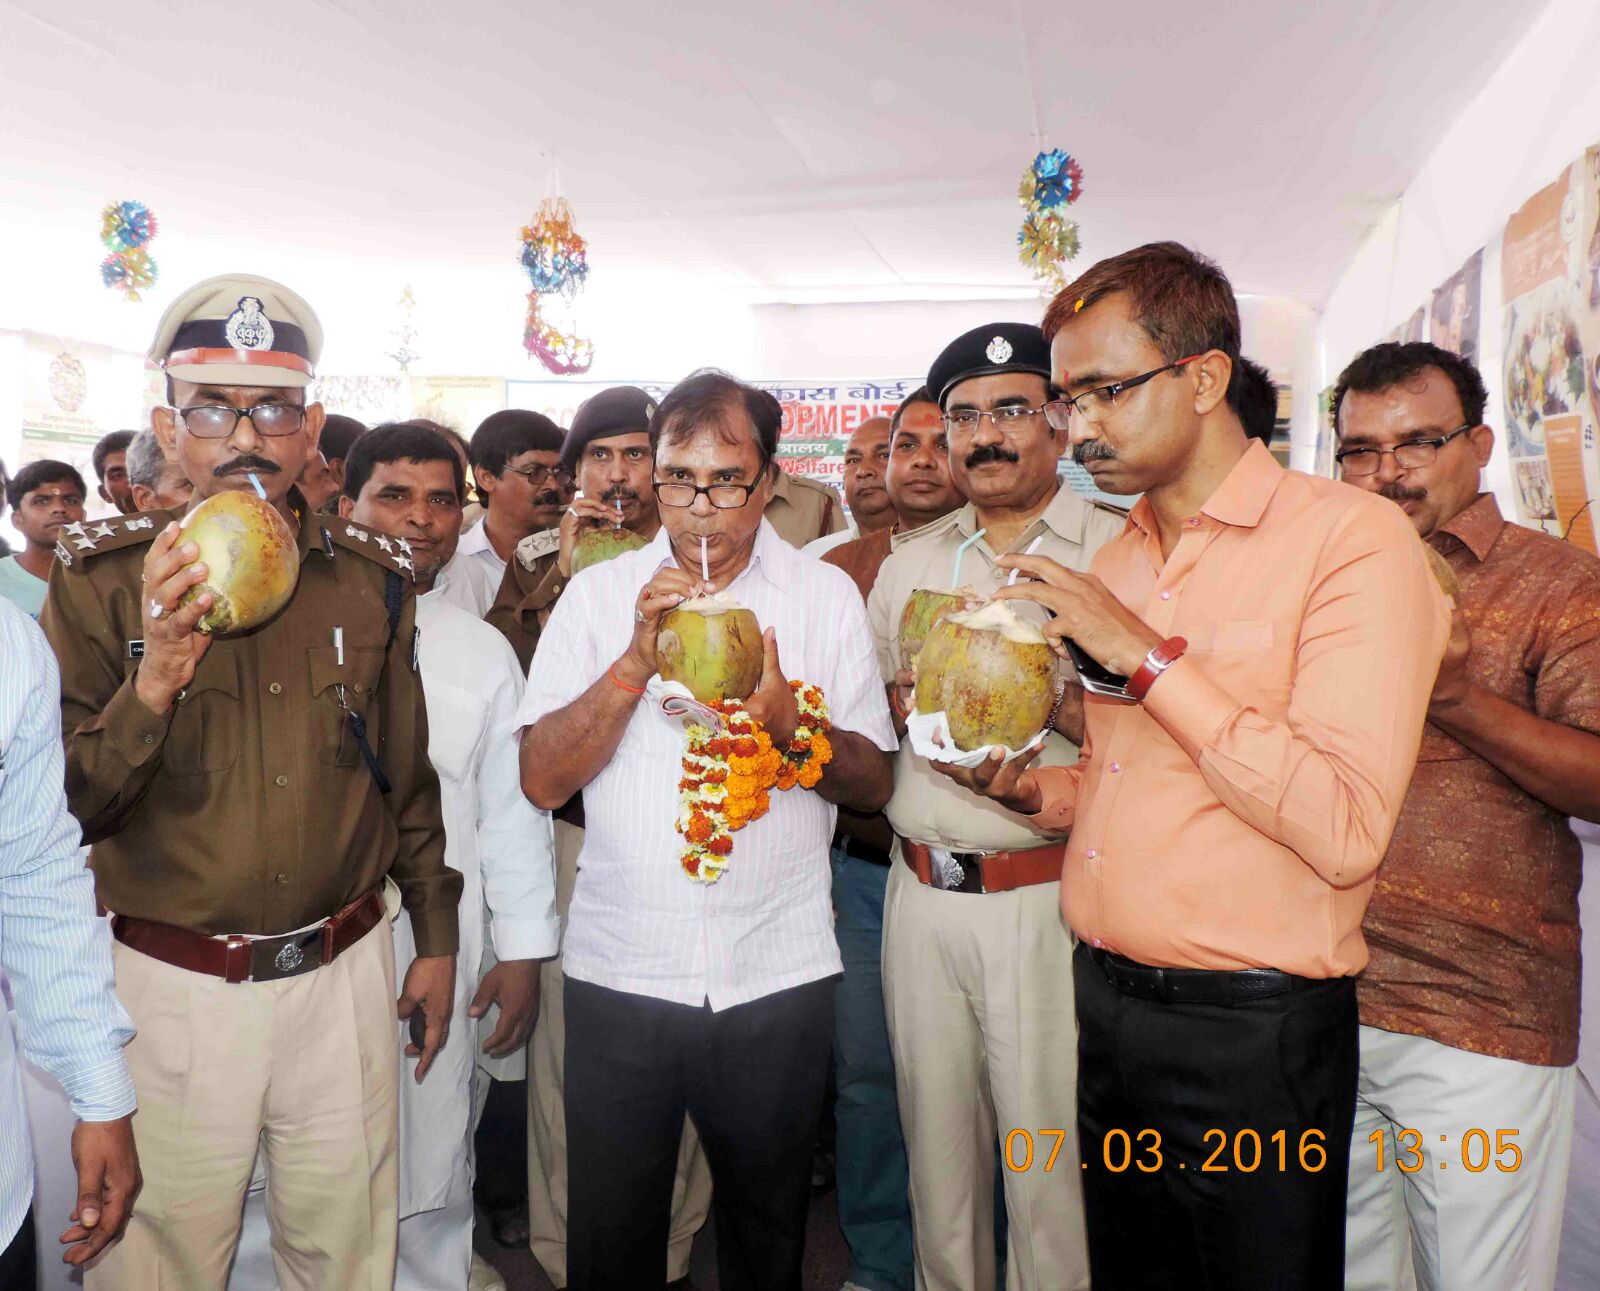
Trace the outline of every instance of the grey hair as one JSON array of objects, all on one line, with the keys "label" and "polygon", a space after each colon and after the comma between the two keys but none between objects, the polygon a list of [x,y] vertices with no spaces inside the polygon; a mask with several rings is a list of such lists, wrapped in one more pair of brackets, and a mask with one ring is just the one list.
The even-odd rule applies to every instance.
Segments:
[{"label": "grey hair", "polygon": [[126,450],[126,468],[130,485],[141,485],[153,491],[158,490],[165,465],[165,455],[153,430],[147,428],[137,433]]}]

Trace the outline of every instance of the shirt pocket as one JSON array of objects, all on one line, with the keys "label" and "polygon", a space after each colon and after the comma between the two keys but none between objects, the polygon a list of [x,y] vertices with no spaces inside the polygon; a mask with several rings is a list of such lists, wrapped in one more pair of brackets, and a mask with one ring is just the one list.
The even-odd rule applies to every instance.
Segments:
[{"label": "shirt pocket", "polygon": [[367,723],[366,738],[376,756],[379,741],[374,702],[383,669],[385,650],[375,647],[344,646],[342,665],[337,647],[327,646],[308,649],[312,702],[312,735],[322,764],[351,768],[362,762],[358,743],[352,724],[351,713],[358,714]]},{"label": "shirt pocket", "polygon": [[234,767],[243,733],[238,662],[236,655],[214,650],[208,654],[178,701],[163,751],[163,767],[168,774],[179,777],[217,773]]}]

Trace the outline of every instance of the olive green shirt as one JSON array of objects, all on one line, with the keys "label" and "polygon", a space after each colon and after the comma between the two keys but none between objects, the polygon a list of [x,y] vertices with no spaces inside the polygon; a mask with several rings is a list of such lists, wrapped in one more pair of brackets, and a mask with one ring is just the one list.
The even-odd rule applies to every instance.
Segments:
[{"label": "olive green shirt", "polygon": [[[282,934],[331,915],[390,875],[401,889],[421,956],[454,954],[462,877],[445,865],[439,784],[428,759],[426,709],[415,657],[415,605],[407,550],[396,541],[328,514],[307,515],[299,533],[300,573],[292,599],[275,619],[253,632],[213,641],[189,686],[164,715],[152,712],[137,696],[133,681],[142,650],[141,572],[149,543],[177,513],[154,512],[85,524],[80,534],[64,533],[41,621],[60,663],[69,804],[83,828],[101,902],[112,911],[208,934]],[[337,689],[342,684],[349,707],[365,716],[368,741],[393,789],[383,795],[364,761]],[[391,572],[401,614],[392,641],[385,589]],[[333,636],[342,627],[343,662]]]},{"label": "olive green shirt", "polygon": [[[1040,846],[1052,839],[997,803],[969,792],[932,769],[905,739],[896,755],[894,791],[885,811],[898,836],[954,851],[1020,850]],[[892,540],[893,550],[880,569],[867,606],[884,679],[888,684],[902,665],[897,642],[902,610],[914,589],[949,589],[957,548],[979,529],[976,508],[970,503],[947,517]],[[1091,503],[1062,486],[1040,517],[1019,537],[1012,550],[1022,552],[1041,534],[1045,535],[1037,553],[1075,570],[1086,571],[1097,548],[1122,533],[1127,518],[1112,507]],[[997,553],[981,538],[962,557],[960,583],[987,595],[1004,583],[1009,574],[995,565]],[[1077,761],[1078,748],[1056,731],[1048,732],[1038,765],[1069,765]]]},{"label": "olive green shirt", "polygon": [[818,538],[844,530],[847,526],[843,505],[836,491],[828,485],[802,476],[793,475],[780,469],[764,516],[781,538],[792,546],[801,548]]},{"label": "olive green shirt", "polygon": [[541,632],[561,592],[570,580],[561,574],[558,563],[560,531],[553,528],[532,534],[521,540],[507,564],[496,598],[485,616],[485,621],[501,633],[512,646],[525,673],[529,667]]}]

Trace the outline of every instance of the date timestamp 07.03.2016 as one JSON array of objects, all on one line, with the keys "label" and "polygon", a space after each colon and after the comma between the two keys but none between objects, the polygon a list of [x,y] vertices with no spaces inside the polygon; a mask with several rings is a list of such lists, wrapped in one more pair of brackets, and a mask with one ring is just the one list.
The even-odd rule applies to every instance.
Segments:
[{"label": "date timestamp 07.03.2016", "polygon": [[[1329,1163],[1325,1132],[1312,1128],[1297,1134],[1280,1129],[1265,1135],[1251,1128],[1230,1133],[1219,1128],[1208,1129],[1201,1138],[1209,1152],[1198,1162],[1171,1159],[1159,1130],[1148,1128],[1132,1132],[1120,1128],[1107,1131],[1101,1139],[1100,1161],[1082,1160],[1082,1170],[1099,1167],[1116,1174],[1133,1169],[1146,1174],[1168,1169],[1247,1173],[1262,1170],[1320,1172]],[[1470,1173],[1483,1173],[1491,1168],[1507,1174],[1520,1169],[1524,1158],[1514,1129],[1487,1130],[1473,1127],[1462,1134],[1458,1142],[1460,1166]],[[1019,1173],[1038,1168],[1048,1173],[1054,1169],[1066,1135],[1062,1129],[1016,1129],[1007,1132],[1002,1152],[1008,1170]],[[1387,1132],[1376,1129],[1368,1139],[1375,1147],[1378,1173],[1392,1165],[1405,1173],[1416,1173],[1429,1164],[1422,1131],[1406,1128],[1396,1131],[1392,1154],[1387,1148]],[[1431,1163],[1442,1171],[1450,1165],[1447,1155],[1436,1156]],[[1448,1145],[1451,1136],[1441,1134],[1440,1141]]]},{"label": "date timestamp 07.03.2016", "polygon": [[[1163,1134],[1152,1127],[1131,1132],[1120,1128],[1107,1131],[1101,1139],[1100,1161],[1082,1160],[1081,1169],[1102,1168],[1111,1173],[1123,1173],[1130,1169],[1149,1174],[1165,1169],[1250,1173],[1260,1170],[1319,1172],[1328,1165],[1326,1137],[1321,1129],[1307,1129],[1297,1135],[1284,1129],[1264,1135],[1253,1129],[1241,1129],[1231,1134],[1219,1128],[1206,1130],[1202,1138],[1209,1151],[1198,1163],[1173,1159],[1163,1146]],[[1048,1173],[1054,1169],[1065,1135],[1061,1129],[1030,1130],[1019,1128],[1008,1131],[1003,1146],[1005,1165],[1015,1173],[1041,1168]]]}]

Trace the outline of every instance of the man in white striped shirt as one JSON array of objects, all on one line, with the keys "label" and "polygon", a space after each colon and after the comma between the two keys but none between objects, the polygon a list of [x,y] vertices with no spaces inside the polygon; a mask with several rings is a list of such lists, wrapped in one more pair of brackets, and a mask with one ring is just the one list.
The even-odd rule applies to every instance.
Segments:
[{"label": "man in white striped shirt", "polygon": [[[141,1182],[130,1122],[136,1098],[122,1050],[134,1032],[113,991],[110,937],[95,913],[93,880],[78,854],[80,830],[66,808],[57,667],[42,631],[10,602],[0,599],[0,966],[14,998],[22,1052],[61,1083],[79,1120],[71,1138],[79,1193],[69,1227],[61,1236],[68,1264],[85,1263],[121,1231]],[[33,1190],[32,1161],[13,1027],[0,1017],[0,1288],[34,1286],[34,1236],[29,1208]]]},{"label": "man in white striped shirt", "polygon": [[[886,753],[896,747],[861,599],[846,575],[788,547],[761,517],[773,485],[781,408],[771,396],[712,371],[689,377],[665,397],[649,423],[663,530],[649,546],[587,569],[571,582],[543,632],[521,713],[523,788],[538,806],[555,807],[582,789],[588,828],[565,941],[566,1093],[569,1181],[568,1270],[570,1291],[662,1285],[671,1189],[684,1111],[697,1123],[714,1180],[720,1285],[727,1291],[781,1291],[799,1287],[811,1154],[829,1064],[838,951],[831,927],[829,849],[837,803],[875,812],[893,787]],[[766,628],[763,679],[744,705],[783,749],[799,723],[788,675],[822,689],[831,712],[833,757],[815,791],[772,792],[770,812],[736,834],[729,869],[715,884],[696,884],[681,869],[677,819],[685,732],[643,695],[657,668],[655,639],[662,616],[705,590],[728,591]]]}]

